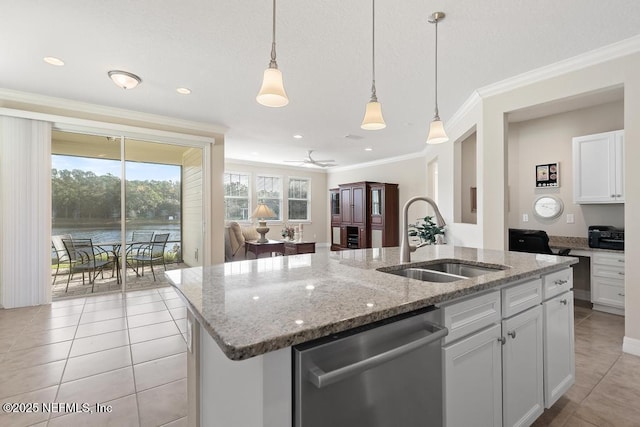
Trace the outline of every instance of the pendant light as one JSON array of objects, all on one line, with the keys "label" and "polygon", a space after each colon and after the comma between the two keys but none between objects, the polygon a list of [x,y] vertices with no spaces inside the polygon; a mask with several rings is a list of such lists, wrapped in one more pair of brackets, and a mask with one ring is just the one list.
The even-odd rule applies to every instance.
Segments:
[{"label": "pendant light", "polygon": [[444,127],[439,115],[437,96],[437,71],[438,69],[437,64],[438,40],[437,36],[438,32],[438,22],[445,18],[445,12],[434,12],[429,18],[428,22],[435,24],[435,111],[433,119],[431,123],[427,140],[427,144],[437,144],[447,142],[449,139],[445,132]]},{"label": "pendant light", "polygon": [[289,101],[283,85],[282,73],[278,68],[276,60],[276,0],[273,0],[272,44],[271,59],[268,67],[264,72],[263,81],[259,93],[256,97],[257,102],[265,106],[272,107],[281,107],[287,105]]},{"label": "pendant light", "polygon": [[367,130],[375,130],[384,129],[386,125],[382,116],[381,104],[378,102],[376,93],[375,80],[375,0],[372,0],[372,79],[371,96],[370,100],[367,104],[364,118],[360,128]]}]

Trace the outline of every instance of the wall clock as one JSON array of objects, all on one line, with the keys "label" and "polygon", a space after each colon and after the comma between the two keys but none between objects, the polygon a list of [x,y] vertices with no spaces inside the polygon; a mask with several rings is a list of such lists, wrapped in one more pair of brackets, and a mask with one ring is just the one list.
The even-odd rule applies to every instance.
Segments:
[{"label": "wall clock", "polygon": [[561,199],[555,196],[551,195],[544,195],[539,197],[534,201],[533,206],[533,212],[536,217],[540,219],[547,220],[554,219],[558,217],[562,214],[563,210],[563,203]]}]

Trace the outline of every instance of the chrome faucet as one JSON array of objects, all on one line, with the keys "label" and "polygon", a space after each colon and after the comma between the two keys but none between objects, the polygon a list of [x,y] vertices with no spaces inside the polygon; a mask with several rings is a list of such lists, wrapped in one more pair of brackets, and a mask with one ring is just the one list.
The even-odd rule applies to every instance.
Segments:
[{"label": "chrome faucet", "polygon": [[410,252],[416,251],[417,247],[409,245],[408,238],[408,209],[413,203],[419,200],[425,201],[434,209],[436,218],[436,224],[440,227],[444,227],[446,224],[435,202],[431,198],[424,196],[417,196],[408,200],[405,204],[403,208],[402,238],[401,244],[400,263],[406,263],[410,262]]}]

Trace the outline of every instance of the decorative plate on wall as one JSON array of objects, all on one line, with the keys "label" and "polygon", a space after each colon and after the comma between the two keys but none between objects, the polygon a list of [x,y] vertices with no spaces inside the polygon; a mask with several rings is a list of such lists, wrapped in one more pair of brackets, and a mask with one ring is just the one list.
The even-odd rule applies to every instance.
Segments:
[{"label": "decorative plate on wall", "polygon": [[556,196],[552,195],[542,195],[535,200],[533,204],[533,212],[536,217],[540,219],[547,220],[554,219],[558,217],[562,214],[564,206],[562,200]]}]

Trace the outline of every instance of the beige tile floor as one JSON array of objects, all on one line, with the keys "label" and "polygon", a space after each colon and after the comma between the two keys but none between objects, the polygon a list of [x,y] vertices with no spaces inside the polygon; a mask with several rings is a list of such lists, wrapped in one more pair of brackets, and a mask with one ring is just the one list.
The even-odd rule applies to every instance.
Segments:
[{"label": "beige tile floor", "polygon": [[[183,334],[186,329],[186,308],[172,288],[165,287],[156,289],[99,295],[55,301],[51,305],[0,311],[0,402],[27,403],[57,402],[87,404],[94,413],[73,412],[61,406],[44,413],[40,405],[38,413],[16,414],[0,411],[0,426],[186,426],[186,346]],[[96,413],[95,403],[111,406],[111,412]]]},{"label": "beige tile floor", "polygon": [[537,427],[546,426],[589,427],[598,426],[625,427],[640,426],[640,357],[622,353],[622,344],[624,333],[624,317],[594,311],[577,303],[575,309],[575,339],[576,381],[570,390],[562,397],[533,424]]},{"label": "beige tile floor", "polygon": [[[58,301],[46,306],[0,311],[0,402],[43,402],[88,403],[93,411],[96,403],[111,405],[111,413],[66,413],[61,406],[56,413],[8,414],[0,411],[0,426],[163,426],[186,426],[186,356],[184,339],[186,310],[182,302],[170,287],[119,294],[96,295]],[[576,350],[576,383],[559,401],[536,421],[535,426],[640,426],[640,358],[621,353],[624,324],[623,317],[593,311],[586,307],[575,306]]]}]

